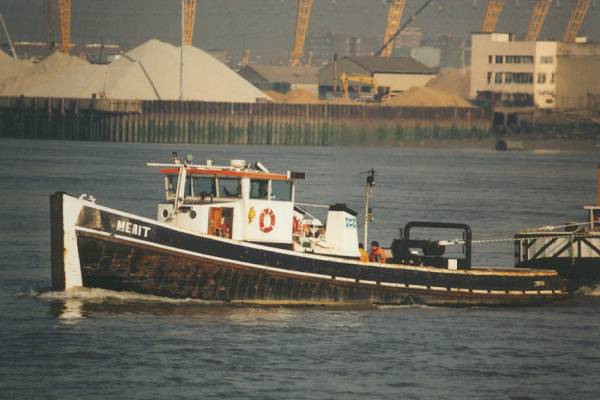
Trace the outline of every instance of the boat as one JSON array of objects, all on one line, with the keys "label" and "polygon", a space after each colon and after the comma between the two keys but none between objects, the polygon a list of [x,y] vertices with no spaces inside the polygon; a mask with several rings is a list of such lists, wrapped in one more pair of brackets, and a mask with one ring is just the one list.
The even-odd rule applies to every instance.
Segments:
[{"label": "boat", "polygon": [[[357,212],[340,203],[328,205],[325,225],[308,211],[309,206],[295,201],[295,188],[305,180],[305,173],[290,171],[274,174],[262,164],[232,159],[228,165],[216,165],[212,159],[203,164],[194,164],[191,155],[182,160],[174,153],[168,163],[150,163],[146,165],[159,169],[164,181],[165,198],[158,205],[156,218],[150,218],[100,205],[89,195],[73,196],[60,191],[50,196],[52,284],[53,290],[67,290],[78,287],[98,288],[178,298],[192,298],[236,304],[281,305],[397,305],[416,304],[454,306],[500,306],[537,305],[568,298],[563,281],[555,271],[506,268],[475,268],[471,266],[471,233],[467,225],[423,222],[412,222],[404,228],[402,237],[394,239],[390,248],[385,249],[389,262],[360,261]],[[410,232],[421,227],[436,229],[463,229],[466,253],[464,258],[443,257],[445,246],[441,243],[415,239]],[[365,185],[366,203],[376,175],[372,170]],[[365,240],[370,209],[366,205]]]},{"label": "boat", "polygon": [[548,226],[520,231],[514,235],[515,242],[515,267],[533,269],[555,269],[566,281],[567,291],[575,291],[583,286],[593,286],[600,283],[600,165],[597,170],[597,194],[596,205],[588,205],[583,207],[587,215],[584,222],[571,222],[554,226]]}]

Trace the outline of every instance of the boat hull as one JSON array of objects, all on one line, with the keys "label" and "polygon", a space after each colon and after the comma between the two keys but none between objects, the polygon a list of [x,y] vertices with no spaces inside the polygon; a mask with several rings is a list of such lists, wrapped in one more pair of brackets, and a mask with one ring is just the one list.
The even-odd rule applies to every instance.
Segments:
[{"label": "boat hull", "polygon": [[52,219],[53,287],[58,290],[76,286],[94,287],[179,298],[188,298],[257,304],[325,304],[348,305],[369,304],[488,305],[534,305],[567,298],[562,279],[553,271],[499,270],[476,269],[455,271],[426,267],[404,266],[381,266],[354,261],[301,253],[194,233],[148,219],[100,206],[59,193],[51,198]]}]

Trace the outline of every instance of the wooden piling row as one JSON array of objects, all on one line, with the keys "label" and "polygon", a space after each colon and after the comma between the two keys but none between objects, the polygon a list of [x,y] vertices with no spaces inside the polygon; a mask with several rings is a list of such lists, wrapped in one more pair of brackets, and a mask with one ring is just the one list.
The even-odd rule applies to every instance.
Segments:
[{"label": "wooden piling row", "polygon": [[97,141],[167,143],[208,144],[297,145],[317,146],[326,145],[382,145],[411,143],[426,140],[472,139],[489,136],[490,114],[480,109],[439,108],[405,108],[363,105],[248,103],[225,103],[161,101],[126,101],[0,97],[0,137]]}]

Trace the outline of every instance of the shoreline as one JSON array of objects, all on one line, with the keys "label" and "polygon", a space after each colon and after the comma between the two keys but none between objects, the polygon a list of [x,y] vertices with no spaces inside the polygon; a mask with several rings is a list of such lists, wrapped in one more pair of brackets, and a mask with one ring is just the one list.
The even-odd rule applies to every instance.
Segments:
[{"label": "shoreline", "polygon": [[[230,143],[230,145],[288,147],[334,147],[357,148],[388,148],[393,147],[405,149],[460,149],[496,152],[495,146],[498,139],[492,138],[483,138],[481,139],[432,139],[413,141],[400,141],[393,143],[388,142],[380,143],[336,143],[320,145],[296,145],[274,144],[240,144]],[[566,152],[600,152],[600,140],[568,138],[556,139],[523,139],[511,137],[512,138],[501,138],[509,144],[508,152],[518,152],[544,154],[554,154]],[[82,140],[64,139],[22,138],[7,136],[0,136],[0,140],[67,141],[80,141]],[[177,141],[160,143],[142,142],[125,142],[98,140],[85,141],[101,143],[105,142],[139,144],[183,144]],[[213,145],[227,145],[227,143],[213,143]],[[198,143],[187,143],[192,146]]]}]

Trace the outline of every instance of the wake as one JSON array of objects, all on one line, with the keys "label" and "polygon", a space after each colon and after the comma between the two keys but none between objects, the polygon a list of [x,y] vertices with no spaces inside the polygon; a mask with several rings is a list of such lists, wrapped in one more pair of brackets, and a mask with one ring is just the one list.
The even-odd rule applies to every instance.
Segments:
[{"label": "wake", "polygon": [[62,291],[56,291],[32,290],[26,295],[50,301],[57,300],[80,300],[92,302],[139,302],[154,303],[177,304],[221,304],[224,302],[188,298],[180,299],[151,295],[142,294],[131,292],[115,291],[98,288],[92,288],[78,287]]},{"label": "wake", "polygon": [[595,286],[590,287],[586,286],[582,287],[576,291],[576,294],[578,294],[586,296],[600,296],[600,284],[596,284]]}]

